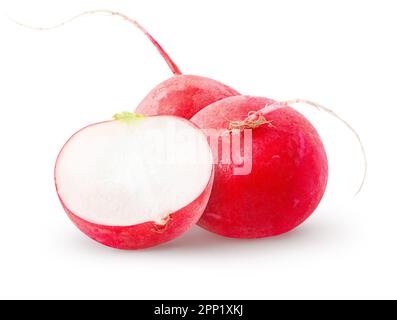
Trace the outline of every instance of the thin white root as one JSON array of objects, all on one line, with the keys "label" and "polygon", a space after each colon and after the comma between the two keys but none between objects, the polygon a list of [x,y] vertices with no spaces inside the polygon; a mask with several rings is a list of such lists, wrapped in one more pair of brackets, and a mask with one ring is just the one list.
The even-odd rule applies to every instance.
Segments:
[{"label": "thin white root", "polygon": [[166,62],[171,70],[176,76],[182,74],[179,68],[170,57],[168,54],[146,29],[135,20],[122,13],[106,9],[99,9],[97,10],[93,10],[85,11],[79,14],[60,23],[50,26],[33,26],[20,22],[9,16],[8,17],[11,21],[20,26],[31,29],[40,31],[51,30],[56,29],[62,27],[71,22],[84,16],[92,15],[101,14],[109,16],[115,16],[119,17],[132,24],[136,27],[149,39],[159,52]]},{"label": "thin white root", "polygon": [[57,24],[50,26],[35,26],[29,25],[25,23],[20,22],[9,16],[8,17],[10,20],[16,24],[26,28],[43,31],[46,30],[51,30],[59,28],[79,18],[87,15],[100,14],[109,15],[113,15],[112,11],[108,10],[93,10],[89,11],[86,11],[79,14],[75,16]]},{"label": "thin white root", "polygon": [[342,118],[332,110],[317,103],[309,100],[301,99],[293,99],[289,100],[283,101],[281,103],[290,105],[295,104],[301,104],[308,105],[314,107],[319,111],[323,111],[331,115],[347,126],[355,136],[360,145],[360,146],[364,161],[364,172],[362,181],[358,190],[355,195],[356,197],[360,193],[365,183],[367,176],[368,165],[366,152],[361,138],[357,132],[347,121]]}]

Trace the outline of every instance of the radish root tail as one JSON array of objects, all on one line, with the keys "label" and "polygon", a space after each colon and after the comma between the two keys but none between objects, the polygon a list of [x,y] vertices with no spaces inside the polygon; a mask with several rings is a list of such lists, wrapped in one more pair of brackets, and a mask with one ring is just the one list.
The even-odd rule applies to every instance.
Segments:
[{"label": "radish root tail", "polygon": [[360,185],[355,195],[356,197],[360,193],[365,183],[367,177],[368,165],[367,157],[364,145],[359,134],[357,132],[349,123],[337,114],[332,110],[318,103],[309,100],[301,99],[292,99],[284,101],[280,102],[287,105],[300,104],[314,107],[315,108],[320,111],[326,112],[341,122],[353,133],[357,140],[360,146],[364,162],[364,171],[362,180]]},{"label": "radish root tail", "polygon": [[111,16],[116,16],[121,18],[132,24],[140,30],[151,42],[155,46],[175,76],[176,75],[181,75],[182,73],[178,67],[158,42],[152,36],[145,28],[136,21],[124,14],[119,12],[104,9],[95,10],[87,11],[81,13],[73,17],[58,24],[51,26],[47,27],[43,27],[31,26],[18,21],[8,16],[9,19],[18,25],[27,28],[42,31],[55,29],[63,26],[75,20],[84,16],[100,14]]},{"label": "radish root tail", "polygon": [[320,111],[326,112],[335,118],[340,121],[352,132],[356,138],[360,146],[364,162],[364,171],[362,180],[360,185],[355,195],[356,196],[360,193],[365,183],[367,177],[368,165],[366,152],[362,141],[360,136],[354,128],[345,120],[337,114],[332,110],[317,103],[309,100],[301,99],[293,99],[285,101],[277,102],[267,105],[259,111],[251,111],[245,119],[241,121],[229,121],[229,125],[228,132],[239,132],[245,129],[253,129],[263,125],[266,125],[270,127],[274,127],[271,121],[266,120],[265,115],[267,112],[267,108],[278,105],[284,105],[286,106],[296,104],[300,104],[310,106],[315,108]]}]

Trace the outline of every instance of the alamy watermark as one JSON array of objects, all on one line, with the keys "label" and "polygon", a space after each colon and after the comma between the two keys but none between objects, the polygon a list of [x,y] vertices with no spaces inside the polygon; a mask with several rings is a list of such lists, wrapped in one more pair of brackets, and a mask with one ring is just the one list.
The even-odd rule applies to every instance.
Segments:
[{"label": "alamy watermark", "polygon": [[[202,129],[200,134],[193,130],[189,129],[183,130],[177,129],[172,125],[160,129],[146,130],[137,134],[141,135],[140,139],[148,147],[140,151],[149,153],[144,157],[151,163],[167,165],[189,164],[196,165],[204,165],[210,163],[217,165],[230,166],[233,170],[233,175],[247,175],[251,173],[252,167],[252,129],[234,131],[210,129]],[[208,145],[202,142],[206,139],[212,151],[212,156],[208,151]]]}]

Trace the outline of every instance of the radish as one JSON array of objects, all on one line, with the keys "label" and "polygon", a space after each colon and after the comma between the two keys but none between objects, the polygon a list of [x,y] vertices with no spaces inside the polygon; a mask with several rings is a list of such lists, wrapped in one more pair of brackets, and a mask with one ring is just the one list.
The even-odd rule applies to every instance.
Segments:
[{"label": "radish", "polygon": [[151,247],[173,239],[186,231],[197,222],[206,207],[212,186],[213,176],[213,168],[211,150],[204,135],[197,127],[187,120],[172,116],[144,117],[129,113],[114,116],[116,120],[94,124],[80,130],[71,137],[62,149],[56,162],[55,171],[55,182],[58,195],[64,210],[77,227],[89,237],[107,246],[120,249],[139,249]]},{"label": "radish", "polygon": [[[252,154],[245,155],[246,161],[251,162],[252,170],[244,175],[234,175],[238,165],[219,161],[216,168],[213,188],[207,208],[199,222],[200,226],[210,231],[227,237],[240,238],[258,238],[278,235],[290,231],[308,218],[318,205],[326,189],[328,170],[327,156],[320,138],[315,129],[305,117],[290,107],[266,98],[243,96],[237,96],[224,99],[209,106],[197,113],[191,120],[201,128],[220,130],[217,139],[224,139],[225,135],[244,137],[244,131],[252,130]],[[231,153],[244,153],[241,147]]]}]

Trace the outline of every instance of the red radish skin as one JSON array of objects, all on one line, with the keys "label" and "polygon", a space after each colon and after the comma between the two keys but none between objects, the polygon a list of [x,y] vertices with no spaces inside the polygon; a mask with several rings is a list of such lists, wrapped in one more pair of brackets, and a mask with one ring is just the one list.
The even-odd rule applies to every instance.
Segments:
[{"label": "red radish skin", "polygon": [[[325,191],[328,177],[328,165],[326,153],[319,135],[315,129],[305,117],[290,107],[283,106],[265,114],[266,120],[271,122],[271,126],[264,124],[252,130],[252,172],[248,175],[233,175],[234,164],[217,164],[213,188],[208,205],[198,224],[205,229],[223,236],[235,238],[258,238],[274,236],[290,231],[302,223],[311,215],[318,205]],[[261,110],[267,105],[273,105],[274,101],[266,98],[243,96],[238,96],[225,99],[207,107],[193,117],[192,121],[200,127],[207,129],[228,130],[231,121],[243,121],[250,112]]]},{"label": "red radish skin", "polygon": [[[211,173],[207,184],[201,193],[192,201],[174,212],[170,212],[168,216],[159,222],[149,221],[137,224],[124,226],[119,226],[99,224],[84,219],[66,205],[60,190],[61,188],[57,177],[59,176],[59,164],[67,147],[80,133],[89,128],[103,124],[110,123],[116,121],[107,121],[88,126],[78,131],[67,141],[57,157],[54,173],[55,186],[58,197],[65,212],[78,229],[92,239],[108,247],[125,250],[131,250],[144,249],[162,244],[178,237],[188,230],[197,223],[205,209],[209,199],[212,188],[214,176],[214,166],[211,160]],[[178,119],[199,132],[200,130],[196,125],[186,119],[169,116],[164,116],[167,118]],[[211,152],[206,142],[205,136],[202,133],[204,142],[208,149],[208,154],[212,153]],[[148,118],[164,118],[163,116],[158,116]],[[128,123],[123,125],[128,126]]]},{"label": "red radish skin", "polygon": [[189,119],[199,111],[205,107],[215,102],[228,97],[239,95],[237,91],[215,80],[199,76],[189,75],[176,75],[155,87],[144,99],[139,105],[135,111],[137,113],[149,116],[154,115],[173,115]]},{"label": "red radish skin", "polygon": [[196,200],[185,207],[169,215],[169,219],[165,221],[164,225],[158,225],[153,222],[149,222],[127,227],[108,226],[95,224],[82,219],[73,213],[67,208],[58,193],[58,196],[64,209],[68,216],[78,229],[92,239],[108,247],[124,250],[134,250],[150,248],[172,240],[178,237],[184,233],[197,223],[207,204],[211,191],[213,180],[213,173],[211,179],[205,190]]}]

